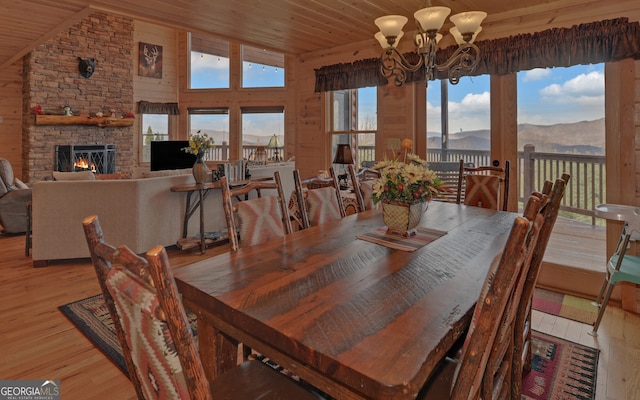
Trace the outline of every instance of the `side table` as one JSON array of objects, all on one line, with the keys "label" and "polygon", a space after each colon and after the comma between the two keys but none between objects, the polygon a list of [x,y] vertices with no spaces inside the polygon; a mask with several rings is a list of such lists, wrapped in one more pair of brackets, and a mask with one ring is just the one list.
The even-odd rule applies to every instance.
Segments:
[{"label": "side table", "polygon": [[[171,192],[186,192],[187,196],[183,226],[182,240],[178,240],[178,246],[184,250],[193,247],[194,242],[197,246],[199,244],[201,253],[204,254],[207,242],[205,238],[204,225],[204,201],[212,189],[220,188],[220,182],[204,182],[206,183],[198,184],[177,186],[171,187]],[[187,239],[189,218],[199,209],[200,223],[199,239]],[[198,192],[198,197],[192,203],[192,196],[194,192]]]}]

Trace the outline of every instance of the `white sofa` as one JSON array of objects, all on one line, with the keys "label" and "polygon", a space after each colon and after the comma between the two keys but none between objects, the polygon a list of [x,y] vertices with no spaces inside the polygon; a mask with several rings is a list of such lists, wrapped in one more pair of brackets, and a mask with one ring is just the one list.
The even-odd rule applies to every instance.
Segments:
[{"label": "white sofa", "polygon": [[[196,183],[187,169],[183,175],[160,176],[163,172],[146,174],[152,177],[136,179],[42,181],[33,183],[32,222],[32,258],[34,266],[42,266],[51,260],[83,258],[90,257],[81,221],[88,215],[97,215],[103,229],[106,242],[115,245],[125,244],[137,253],[143,253],[155,245],[172,246],[182,237],[186,198],[186,192],[172,192],[171,187]],[[204,210],[205,232],[215,232],[226,228],[220,190],[212,189],[206,199]],[[253,178],[272,176],[276,170],[280,171],[285,193],[288,197],[293,189],[293,162],[250,169]],[[199,212],[195,212],[189,220],[188,237],[199,234]],[[195,192],[192,196],[192,203],[198,198]]]},{"label": "white sofa", "polygon": [[[136,179],[104,180],[42,181],[33,183],[32,230],[32,257],[34,265],[40,266],[51,260],[82,258],[90,257],[81,221],[88,215],[97,215],[102,225],[106,242],[116,245],[125,244],[137,253],[142,253],[156,245],[170,246],[175,244],[182,234],[186,200],[186,193],[170,191],[173,186],[193,184],[195,179],[190,174]],[[205,232],[218,231],[226,227],[221,202],[220,191],[213,189],[205,201]],[[195,235],[199,230],[199,214],[195,213],[189,221],[189,236]]]}]

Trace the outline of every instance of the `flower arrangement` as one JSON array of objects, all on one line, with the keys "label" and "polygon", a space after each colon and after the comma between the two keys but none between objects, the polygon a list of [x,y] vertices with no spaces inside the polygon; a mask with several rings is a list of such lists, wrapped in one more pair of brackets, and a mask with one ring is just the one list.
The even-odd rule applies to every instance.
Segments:
[{"label": "flower arrangement", "polygon": [[205,133],[201,134],[199,129],[195,134],[190,134],[188,138],[189,142],[189,147],[185,147],[180,150],[200,157],[205,155],[210,149],[215,148],[214,139],[210,137]]},{"label": "flower arrangement", "polygon": [[376,180],[373,186],[373,191],[372,198],[374,203],[383,202],[392,202],[398,204],[408,205],[417,201],[424,201],[439,193],[442,189],[443,185],[436,173],[428,168],[426,161],[414,154],[409,153],[410,148],[404,146],[405,152],[403,162],[397,159],[391,160],[385,160],[376,164],[373,168],[381,171],[381,177]]}]

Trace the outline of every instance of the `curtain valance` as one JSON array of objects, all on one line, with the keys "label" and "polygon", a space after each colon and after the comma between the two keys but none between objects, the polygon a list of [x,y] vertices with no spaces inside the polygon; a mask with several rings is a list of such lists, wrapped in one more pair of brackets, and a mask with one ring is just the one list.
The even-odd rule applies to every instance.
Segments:
[{"label": "curtain valance", "polygon": [[[476,43],[480,50],[480,62],[472,75],[494,74],[502,75],[535,68],[564,67],[574,65],[617,61],[628,58],[640,59],[640,24],[636,22],[629,23],[628,18],[614,19],[576,25],[570,28],[556,28],[529,34],[522,34],[504,38],[482,41]],[[381,75],[379,57],[346,64],[337,64],[316,69],[316,92],[357,88],[371,86],[387,85],[387,79]],[[456,45],[438,51],[436,63],[441,64],[457,49]],[[407,82],[425,79],[420,72],[408,75]],[[419,56],[414,52],[403,54],[410,61],[415,63]],[[436,77],[440,79],[447,78],[443,74]]]},{"label": "curtain valance", "polygon": [[144,101],[138,101],[138,114],[158,114],[179,115],[179,110],[178,103],[156,103]]}]

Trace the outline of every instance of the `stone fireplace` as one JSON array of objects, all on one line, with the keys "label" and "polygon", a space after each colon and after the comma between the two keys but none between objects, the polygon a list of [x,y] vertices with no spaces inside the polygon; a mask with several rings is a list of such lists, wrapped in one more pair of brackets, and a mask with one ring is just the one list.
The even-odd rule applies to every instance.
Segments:
[{"label": "stone fireplace", "polygon": [[[60,115],[61,123],[41,124],[35,119],[33,108],[39,105],[45,114],[61,114],[64,106],[69,105],[74,116],[90,117],[99,111],[108,114],[113,109],[118,117],[134,110],[133,84],[134,62],[133,19],[101,12],[96,12],[38,47],[23,58],[23,171],[30,181],[48,179],[62,160],[56,154],[56,149],[79,149],[83,146],[102,146],[102,154],[114,170],[103,173],[131,172],[135,166],[134,143],[135,137],[134,126],[108,126],[102,127],[64,119]],[[78,58],[95,58],[95,71],[89,79],[79,73]],[[104,146],[114,146],[112,150]]]}]

